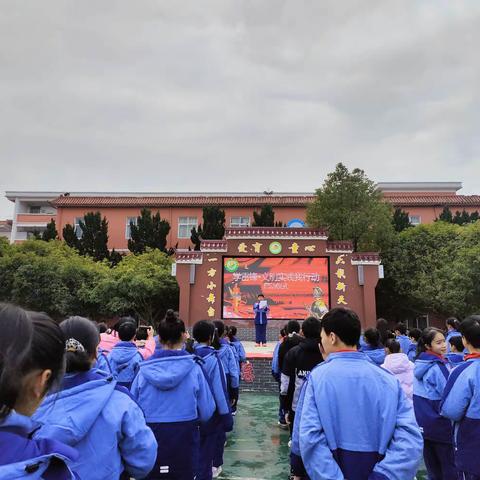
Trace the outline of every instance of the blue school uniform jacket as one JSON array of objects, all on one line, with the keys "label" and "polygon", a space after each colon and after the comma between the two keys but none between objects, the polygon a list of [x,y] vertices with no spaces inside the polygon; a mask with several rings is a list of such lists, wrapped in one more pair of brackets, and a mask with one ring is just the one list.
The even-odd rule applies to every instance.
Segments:
[{"label": "blue school uniform jacket", "polygon": [[119,384],[124,386],[130,388],[131,384],[137,373],[140,364],[143,360],[142,356],[139,352],[137,346],[131,342],[123,342],[123,341],[116,344],[112,349],[107,358],[110,365],[112,374]]},{"label": "blue school uniform jacket", "polygon": [[458,470],[480,476],[480,461],[479,457],[480,445],[480,357],[468,359],[451,373],[445,388],[441,409],[441,414],[454,422],[455,463]]},{"label": "blue school uniform jacket", "polygon": [[227,377],[227,383],[229,388],[235,389],[239,389],[239,366],[231,347],[230,346],[228,341],[224,339],[220,340],[221,346],[218,352],[225,373]]},{"label": "blue school uniform jacket", "polygon": [[246,355],[245,350],[242,343],[237,339],[234,336],[233,340],[231,340],[230,344],[233,348],[236,353],[236,357],[239,363],[247,362],[246,361]]},{"label": "blue school uniform jacket", "polygon": [[225,373],[217,352],[213,347],[197,345],[195,347],[195,354],[204,360],[204,364],[201,366],[211,390],[216,406],[215,413],[206,425],[201,427],[201,433],[207,434],[217,430],[217,427],[221,426],[223,431],[228,432],[233,429],[233,418],[231,414]]},{"label": "blue school uniform jacket", "polygon": [[275,346],[272,359],[272,374],[276,381],[279,382],[281,373],[279,365],[279,349],[282,342],[279,341]]},{"label": "blue school uniform jacket", "polygon": [[408,355],[409,350],[410,346],[412,343],[407,335],[399,335],[395,338],[399,343],[401,348],[401,352],[406,354]]},{"label": "blue school uniform jacket", "polygon": [[69,480],[78,478],[69,467],[78,457],[78,451],[52,438],[48,439],[40,439],[32,438],[32,433],[41,426],[30,418],[12,411],[0,424],[0,480],[37,480],[51,478],[55,480]]},{"label": "blue school uniform jacket", "polygon": [[107,373],[111,374],[111,369],[107,356],[102,349],[98,349],[97,358],[97,360],[94,366],[94,369],[103,371]]},{"label": "blue school uniform jacket", "polygon": [[105,480],[118,479],[125,469],[133,477],[144,478],[154,466],[157,449],[157,443],[151,430],[146,424],[143,413],[139,407],[132,399],[126,389],[119,387],[113,378],[96,371],[85,372],[66,375],[62,385],[62,390],[47,397],[33,417],[44,425],[35,437],[42,438],[55,438],[77,449],[81,456],[71,465],[81,479],[96,480]]},{"label": "blue school uniform jacket", "polygon": [[452,427],[450,421],[444,418],[440,414],[440,404],[447,381],[449,373],[446,364],[440,357],[425,352],[420,354],[415,362],[413,393],[413,401],[416,419],[422,430],[423,435],[426,439],[437,442],[451,444],[452,442]]},{"label": "blue school uniform jacket", "polygon": [[259,302],[255,302],[253,308],[255,316],[255,324],[260,325],[266,324],[268,323],[267,314],[268,313],[270,309],[269,310],[268,304],[266,307],[262,308],[259,307]]},{"label": "blue school uniform jacket", "polygon": [[361,348],[361,351],[367,355],[374,363],[378,365],[382,365],[384,363],[386,354],[385,351],[384,347],[379,347],[375,348],[368,345],[365,345],[367,346]]},{"label": "blue school uniform jacket", "polygon": [[327,360],[312,370],[305,391],[299,429],[300,449],[305,468],[312,480],[366,480],[404,480],[413,478],[422,456],[423,440],[413,412],[397,379],[390,373],[372,363],[363,352],[335,352],[328,356]]},{"label": "blue school uniform jacket", "polygon": [[452,369],[463,363],[464,359],[464,354],[462,353],[447,353],[445,356],[446,359],[450,368]]},{"label": "blue school uniform jacket", "polygon": [[415,362],[415,361],[417,354],[416,355],[417,347],[417,343],[415,343],[411,342],[409,346],[407,354],[408,358],[411,362]]},{"label": "blue school uniform jacket", "polygon": [[168,478],[174,478],[180,480],[193,478],[197,467],[200,441],[199,422],[205,423],[212,417],[216,408],[214,399],[207,381],[200,365],[203,360],[183,350],[157,350],[150,359],[142,363],[132,386],[131,393],[143,410],[148,424],[155,433],[159,446],[156,464],[150,478],[162,478],[157,475],[168,474]]}]

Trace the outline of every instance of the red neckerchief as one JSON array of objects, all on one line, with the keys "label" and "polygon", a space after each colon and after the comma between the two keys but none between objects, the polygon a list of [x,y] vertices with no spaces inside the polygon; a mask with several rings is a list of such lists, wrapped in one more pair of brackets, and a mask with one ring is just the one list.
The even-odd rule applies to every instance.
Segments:
[{"label": "red neckerchief", "polygon": [[425,353],[438,357],[440,359],[445,362],[445,358],[440,354],[438,354],[430,350],[427,350]]},{"label": "red neckerchief", "polygon": [[337,353],[354,352],[358,352],[358,350],[356,349],[341,349],[343,350],[338,350],[334,352],[331,353]]},{"label": "red neckerchief", "polygon": [[465,355],[464,359],[466,360],[475,359],[480,359],[480,353],[473,353]]}]

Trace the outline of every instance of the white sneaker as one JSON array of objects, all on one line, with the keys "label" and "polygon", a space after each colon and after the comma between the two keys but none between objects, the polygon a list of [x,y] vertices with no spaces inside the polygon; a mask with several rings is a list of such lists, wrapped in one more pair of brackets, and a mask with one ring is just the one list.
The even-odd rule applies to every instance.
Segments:
[{"label": "white sneaker", "polygon": [[222,472],[222,466],[218,467],[212,467],[212,477],[217,479]]}]

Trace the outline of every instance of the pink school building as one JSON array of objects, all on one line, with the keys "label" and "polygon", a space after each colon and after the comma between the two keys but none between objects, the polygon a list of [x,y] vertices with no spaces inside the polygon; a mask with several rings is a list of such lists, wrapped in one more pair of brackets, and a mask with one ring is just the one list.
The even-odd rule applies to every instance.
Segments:
[{"label": "pink school building", "polygon": [[[171,228],[168,240],[168,247],[191,248],[190,233],[191,229],[202,223],[202,207],[215,204],[225,210],[226,218],[226,227],[243,227],[253,225],[253,211],[259,211],[263,205],[269,204],[273,206],[275,213],[275,220],[291,227],[305,227],[306,206],[315,198],[311,192],[294,193],[92,193],[28,192],[10,191],[5,195],[14,205],[12,220],[7,222],[1,222],[1,234],[9,236],[12,243],[25,240],[36,231],[41,233],[51,219],[55,219],[59,235],[67,223],[74,225],[88,212],[98,211],[109,221],[109,247],[121,251],[128,250],[129,227],[130,221],[135,221],[142,208],[148,208],[155,212],[159,211],[162,218],[170,223]],[[469,212],[480,211],[480,195],[460,195],[461,183],[455,182],[416,182],[414,183],[379,183],[378,187],[383,192],[385,201],[408,212],[412,224],[431,223],[438,217],[446,205],[454,212],[465,210]]]}]

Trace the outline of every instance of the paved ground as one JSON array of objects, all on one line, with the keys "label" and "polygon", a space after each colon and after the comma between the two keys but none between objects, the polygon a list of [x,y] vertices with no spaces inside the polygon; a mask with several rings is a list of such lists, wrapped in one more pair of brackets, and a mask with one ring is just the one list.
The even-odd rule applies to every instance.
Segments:
[{"label": "paved ground", "polygon": [[[240,397],[238,413],[236,417],[235,431],[230,435],[225,453],[225,459],[224,471],[219,478],[225,480],[287,480],[289,471],[289,450],[287,445],[289,437],[288,432],[279,428],[277,424],[278,400],[276,395],[252,393],[243,393]],[[427,478],[422,474],[418,474],[417,480]]]}]

